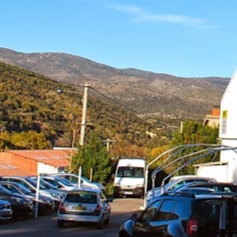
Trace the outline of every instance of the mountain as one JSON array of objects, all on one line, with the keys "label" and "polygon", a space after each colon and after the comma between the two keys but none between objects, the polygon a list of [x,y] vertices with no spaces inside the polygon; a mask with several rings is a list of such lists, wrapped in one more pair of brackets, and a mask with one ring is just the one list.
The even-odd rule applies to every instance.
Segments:
[{"label": "mountain", "polygon": [[[51,148],[54,146],[71,147],[73,139],[76,144],[78,144],[80,132],[80,125],[82,121],[82,107],[83,93],[69,86],[28,70],[0,62],[0,127],[1,131],[0,136],[0,149],[33,149]],[[124,154],[121,150],[129,149],[124,145],[150,146],[154,144],[153,139],[147,132],[159,135],[159,131],[157,131],[157,124],[149,123],[133,114],[128,112],[120,106],[115,105],[98,99],[88,95],[87,103],[85,141],[90,131],[96,131],[103,141],[112,140],[113,144],[113,149]],[[61,94],[57,88],[61,88]]]},{"label": "mountain", "polygon": [[17,52],[10,49],[0,48],[0,61],[26,69],[43,75],[53,80],[67,84],[74,85],[78,85],[87,82],[94,89],[95,95],[103,95],[103,98],[110,98],[112,101],[132,110],[141,116],[147,115],[166,120],[178,120],[189,119],[202,120],[207,113],[209,113],[214,105],[219,105],[221,97],[230,79],[231,78],[213,77],[208,77],[202,78],[194,77],[190,78],[178,77],[172,75],[157,73],[130,68],[128,69],[119,69],[102,64],[79,56],[63,53],[27,53]]}]

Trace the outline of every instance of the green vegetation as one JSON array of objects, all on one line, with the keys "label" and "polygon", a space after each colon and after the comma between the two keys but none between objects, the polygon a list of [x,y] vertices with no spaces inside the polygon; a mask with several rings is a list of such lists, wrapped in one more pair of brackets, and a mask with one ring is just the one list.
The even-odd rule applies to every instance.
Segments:
[{"label": "green vegetation", "polygon": [[[174,128],[168,130],[163,126],[165,121],[159,123],[154,119],[146,121],[120,107],[114,105],[91,96],[89,91],[87,118],[88,124],[85,137],[85,145],[82,147],[78,146],[82,108],[82,101],[83,87],[78,86],[78,90],[69,86],[49,79],[41,75],[13,66],[2,63],[0,63],[0,99],[1,103],[0,118],[0,149],[49,149],[55,146],[70,147],[79,147],[78,152],[74,155],[70,169],[74,172],[82,165],[84,175],[89,178],[93,174],[93,180],[100,182],[109,182],[111,173],[116,162],[112,164],[112,158],[115,160],[122,156],[139,157],[146,157],[148,163],[166,150],[181,144],[204,143],[212,144],[217,142],[218,132],[218,128],[212,128],[204,126],[199,122],[193,121],[185,121],[182,133],[178,130],[173,134]],[[110,151],[106,151],[106,145],[104,141],[109,138],[115,141],[110,147]],[[180,172],[189,173],[193,172],[193,168],[190,166]],[[151,168],[161,165],[165,158],[156,162]],[[65,92],[63,93],[56,92],[59,88]],[[150,131],[154,136],[148,135]],[[212,156],[206,159],[211,160]],[[196,150],[194,148],[188,152]]]},{"label": "green vegetation", "polygon": [[[0,149],[13,149],[17,148],[26,149],[51,148],[55,146],[71,147],[79,140],[80,122],[81,118],[83,86],[77,90],[66,85],[56,82],[38,74],[13,66],[0,63],[0,99],[1,103],[0,122]],[[157,126],[153,123],[149,123],[128,112],[122,108],[107,102],[98,100],[91,96],[89,91],[87,118],[87,123],[92,125],[87,126],[86,137],[90,129],[95,130],[100,135],[102,139],[111,139],[116,140],[113,146],[113,156],[124,155],[129,155],[138,151],[144,155],[143,148],[152,143],[152,138],[145,132],[153,130],[154,132]],[[64,93],[56,92],[59,87]]]}]

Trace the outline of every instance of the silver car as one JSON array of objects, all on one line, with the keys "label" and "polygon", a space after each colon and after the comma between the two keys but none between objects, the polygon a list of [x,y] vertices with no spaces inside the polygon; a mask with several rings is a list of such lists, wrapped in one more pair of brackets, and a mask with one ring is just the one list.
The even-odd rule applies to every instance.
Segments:
[{"label": "silver car", "polygon": [[9,220],[11,219],[13,214],[13,210],[11,205],[8,201],[2,200],[0,200],[0,219],[1,221],[5,220]]},{"label": "silver car", "polygon": [[63,227],[66,222],[89,222],[96,223],[96,228],[101,229],[103,224],[108,224],[110,220],[111,208],[109,202],[113,200],[107,199],[103,192],[100,190],[84,188],[77,188],[73,190],[68,191],[64,199],[60,205],[57,214],[57,227]]}]

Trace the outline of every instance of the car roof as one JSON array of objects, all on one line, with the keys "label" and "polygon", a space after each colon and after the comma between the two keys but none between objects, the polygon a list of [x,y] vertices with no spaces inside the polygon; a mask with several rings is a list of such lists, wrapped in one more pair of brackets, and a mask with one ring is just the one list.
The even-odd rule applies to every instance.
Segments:
[{"label": "car roof", "polygon": [[67,193],[78,191],[85,191],[97,193],[101,193],[102,191],[99,189],[93,189],[85,187],[79,187],[81,188],[76,187],[73,189],[68,191]]}]

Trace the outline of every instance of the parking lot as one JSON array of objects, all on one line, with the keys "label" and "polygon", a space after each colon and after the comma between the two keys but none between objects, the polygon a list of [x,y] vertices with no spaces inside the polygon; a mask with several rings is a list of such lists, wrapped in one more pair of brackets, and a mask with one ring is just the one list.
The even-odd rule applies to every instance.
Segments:
[{"label": "parking lot", "polygon": [[143,204],[143,199],[138,198],[134,199],[130,198],[122,198],[120,199],[116,199],[111,203],[112,211],[111,221],[109,225],[104,225],[101,230],[97,230],[93,224],[78,224],[72,223],[68,224],[63,228],[58,228],[56,224],[56,212],[52,215],[45,216],[24,220],[11,221],[0,225],[0,236],[9,237],[42,237],[55,236],[59,237],[70,236],[70,237],[77,236],[80,231],[80,236],[87,237],[97,236],[98,237],[104,237],[117,236],[118,230],[120,225],[134,212],[140,211],[140,208]]}]

